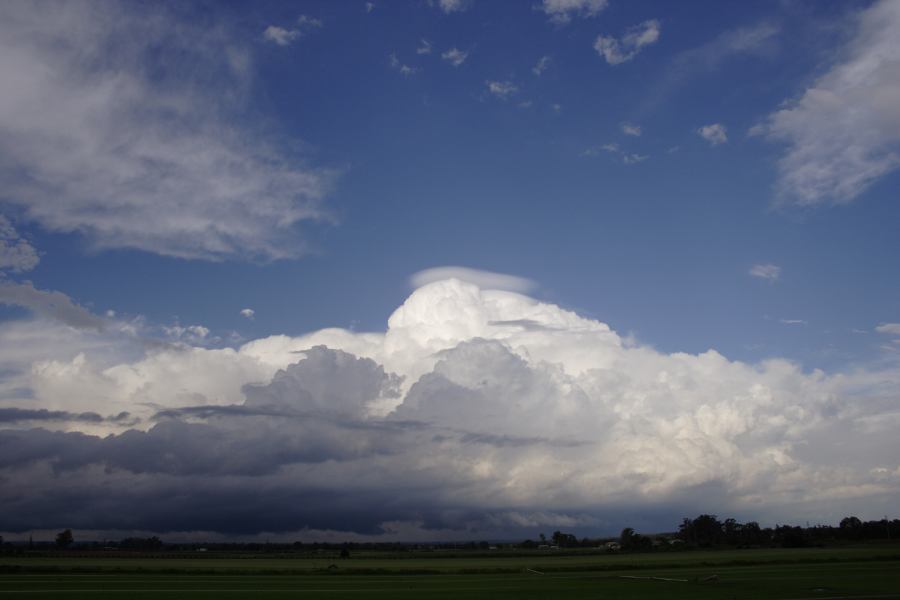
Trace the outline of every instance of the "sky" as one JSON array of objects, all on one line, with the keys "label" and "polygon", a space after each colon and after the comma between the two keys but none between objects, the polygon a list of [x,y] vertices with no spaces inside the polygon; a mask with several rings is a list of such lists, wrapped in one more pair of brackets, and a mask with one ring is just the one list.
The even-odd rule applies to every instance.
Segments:
[{"label": "sky", "polygon": [[150,533],[169,539],[396,540],[511,539],[560,529],[582,535],[672,530],[682,518],[706,512],[769,524],[894,516],[900,493],[900,202],[900,2],[535,0],[515,3],[462,0],[147,3],[66,1],[0,4],[0,418],[0,535],[15,540],[69,528],[96,539]]}]

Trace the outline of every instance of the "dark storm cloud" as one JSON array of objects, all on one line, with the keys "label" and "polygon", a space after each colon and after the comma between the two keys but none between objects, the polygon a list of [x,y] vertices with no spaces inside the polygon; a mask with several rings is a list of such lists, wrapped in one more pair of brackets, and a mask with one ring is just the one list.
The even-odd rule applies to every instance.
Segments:
[{"label": "dark storm cloud", "polygon": [[[380,523],[408,516],[412,506],[395,498],[395,490],[333,491],[329,472],[335,464],[375,458],[409,447],[425,425],[409,421],[369,422],[362,419],[365,404],[382,394],[391,394],[397,381],[374,362],[337,351],[314,347],[304,361],[279,372],[269,385],[248,388],[246,405],[183,408],[156,414],[157,423],[147,431],[131,430],[102,438],[78,433],[53,432],[42,429],[0,431],[0,476],[5,482],[0,497],[0,530],[18,531],[64,524],[69,527],[165,531],[201,529],[235,534],[317,528],[378,534]],[[74,415],[60,411],[9,409],[0,414],[7,421],[31,419],[104,421],[100,415]]]},{"label": "dark storm cloud", "polygon": [[94,412],[75,413],[64,411],[41,409],[0,408],[0,423],[12,423],[24,421],[73,421],[99,423],[106,422],[128,422],[132,419],[128,412],[122,412],[116,415],[104,417]]}]

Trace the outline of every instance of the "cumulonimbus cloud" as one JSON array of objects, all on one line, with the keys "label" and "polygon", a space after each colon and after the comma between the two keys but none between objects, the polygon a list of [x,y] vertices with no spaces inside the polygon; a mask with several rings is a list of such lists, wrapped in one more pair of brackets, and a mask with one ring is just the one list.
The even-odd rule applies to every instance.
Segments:
[{"label": "cumulonimbus cloud", "polygon": [[732,361],[712,350],[700,354],[664,353],[622,338],[603,323],[511,291],[493,290],[454,278],[424,283],[391,315],[385,332],[362,333],[330,328],[299,337],[271,336],[234,348],[157,347],[127,362],[83,348],[73,357],[31,362],[25,380],[31,391],[15,408],[52,411],[53,416],[130,414],[128,422],[111,419],[40,421],[41,428],[0,430],[0,447],[15,449],[0,456],[0,532],[65,526],[100,531],[209,531],[244,536],[266,532],[302,537],[304,530],[374,538],[396,534],[427,539],[481,535],[535,535],[534,529],[564,523],[584,531],[621,527],[621,519],[643,518],[648,527],[667,528],[681,515],[712,510],[764,520],[822,518],[849,504],[861,515],[879,516],[900,498],[900,442],[896,437],[899,371],[891,366],[841,373],[806,372],[790,361],[774,359],[755,364]]}]

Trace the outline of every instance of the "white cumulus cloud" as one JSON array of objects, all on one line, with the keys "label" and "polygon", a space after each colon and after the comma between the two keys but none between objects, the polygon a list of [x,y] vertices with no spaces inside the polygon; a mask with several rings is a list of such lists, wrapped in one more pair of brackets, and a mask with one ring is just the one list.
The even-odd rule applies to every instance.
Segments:
[{"label": "white cumulus cloud", "polygon": [[781,267],[773,264],[757,264],[752,266],[749,272],[751,276],[774,282],[774,281],[778,280],[781,274]]},{"label": "white cumulus cloud", "polygon": [[721,123],[713,123],[715,124],[704,125],[697,129],[697,134],[707,141],[712,146],[720,145],[727,142],[727,134],[726,129]]},{"label": "white cumulus cloud", "polygon": [[639,136],[643,133],[640,126],[628,123],[622,123],[621,127],[624,134],[632,136]]},{"label": "white cumulus cloud", "polygon": [[296,21],[296,26],[291,29],[286,29],[282,27],[271,25],[266,28],[263,33],[264,39],[280,46],[286,46],[303,37],[309,32],[314,29],[320,28],[324,25],[321,20],[305,15],[300,15]]},{"label": "white cumulus cloud", "polygon": [[281,46],[287,46],[300,37],[300,30],[290,30],[274,25],[270,25],[263,31],[263,36],[266,40]]},{"label": "white cumulus cloud", "polygon": [[255,312],[253,309],[249,308],[243,308],[245,309],[241,309],[239,314],[244,317],[252,321],[255,317]]}]

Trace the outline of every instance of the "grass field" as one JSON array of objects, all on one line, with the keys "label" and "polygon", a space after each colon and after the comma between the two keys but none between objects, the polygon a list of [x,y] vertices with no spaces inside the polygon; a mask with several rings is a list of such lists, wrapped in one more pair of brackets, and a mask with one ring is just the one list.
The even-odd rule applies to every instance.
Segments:
[{"label": "grass field", "polygon": [[[310,558],[290,559],[205,557],[201,559],[130,558],[0,557],[0,598],[120,598],[309,597],[346,598],[372,597],[429,598],[717,598],[752,599],[900,598],[900,548],[868,548],[691,552],[612,556],[596,555],[556,556],[538,553],[495,557],[414,557],[399,559],[361,557],[344,560]],[[715,574],[715,580],[702,581]]]}]

